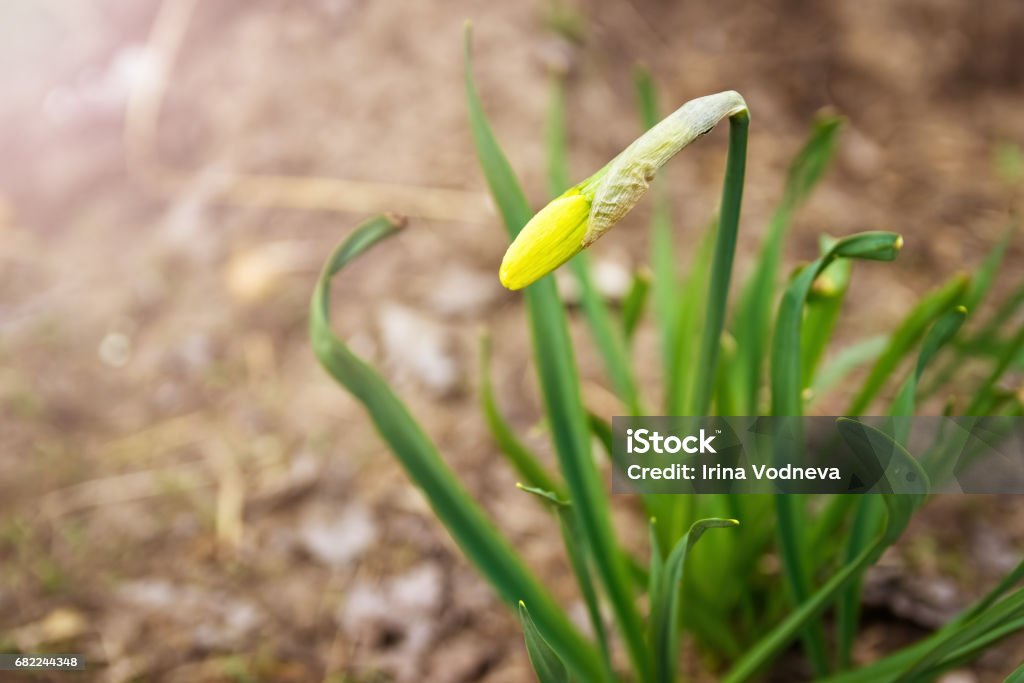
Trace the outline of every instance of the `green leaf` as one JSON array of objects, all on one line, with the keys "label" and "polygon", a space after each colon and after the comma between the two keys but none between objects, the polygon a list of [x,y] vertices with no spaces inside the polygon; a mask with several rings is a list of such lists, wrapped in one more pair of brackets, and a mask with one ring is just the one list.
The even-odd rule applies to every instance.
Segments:
[{"label": "green leaf", "polygon": [[[685,415],[694,414],[687,402],[693,398],[696,379],[695,368],[698,362],[698,348],[705,319],[705,313],[708,302],[704,294],[710,274],[713,248],[719,224],[714,218],[709,224],[702,235],[690,259],[690,263],[677,293],[678,301],[674,312],[676,329],[687,333],[677,335],[670,365],[666,371],[665,413],[669,415]],[[680,528],[676,538],[683,532]]]},{"label": "green leaf", "polygon": [[589,680],[606,680],[598,664],[599,654],[594,646],[584,639],[463,487],[404,405],[379,375],[350,351],[331,330],[329,314],[329,288],[332,277],[364,251],[397,231],[400,223],[382,216],[368,221],[355,230],[331,255],[316,285],[310,306],[310,338],[317,358],[330,375],[350,392],[367,410],[375,426],[414,483],[420,488],[437,516],[469,559],[510,606],[521,600],[529,600],[543,636],[570,662],[573,669]]},{"label": "green leaf", "polygon": [[754,272],[746,283],[735,311],[734,334],[739,342],[739,370],[748,404],[744,408],[745,414],[757,414],[763,360],[768,348],[771,312],[774,306],[776,286],[784,236],[788,230],[794,213],[806,199],[825,171],[835,151],[843,119],[834,115],[824,114],[817,119],[806,142],[791,164],[782,198],[770,222]]},{"label": "green leaf", "polygon": [[[1014,299],[1018,297],[1020,301],[1024,301],[1024,287],[1015,294],[1009,297],[989,323],[966,343],[958,345],[935,373],[933,380],[923,394],[930,395],[937,389],[948,384],[954,374],[963,364],[966,358],[992,342],[997,337],[1002,326],[1015,310]],[[972,313],[980,309],[996,278],[1011,240],[1017,232],[1018,224],[1015,222],[1010,224],[1000,239],[991,249],[972,277],[970,285],[962,304]]]},{"label": "green leaf", "polygon": [[572,513],[570,502],[563,499],[555,493],[544,489],[517,484],[517,487],[542,499],[552,507],[557,514],[564,544],[587,610],[602,656],[602,664],[609,679],[614,679],[614,672],[611,665],[607,635],[596,589],[591,576],[592,559],[575,517]]},{"label": "green leaf", "polygon": [[494,393],[490,369],[491,343],[489,334],[483,334],[480,343],[480,395],[481,407],[492,436],[499,448],[522,478],[530,485],[557,492],[564,496],[563,487],[557,484],[553,476],[546,470],[537,457],[516,435],[499,410]]},{"label": "green leaf", "polygon": [[[651,663],[638,611],[633,599],[631,573],[613,532],[607,497],[591,454],[588,419],[582,403],[579,380],[564,307],[557,294],[552,277],[548,275],[524,290],[538,377],[555,447],[580,529],[585,538],[622,635],[634,669],[641,681],[650,680]],[[473,81],[470,51],[470,32],[467,25],[465,41],[465,79],[470,123],[479,160],[495,201],[504,219],[509,236],[513,238],[531,217],[531,211],[508,162],[490,129]],[[599,671],[583,678],[603,681],[603,675],[591,661],[588,666]],[[583,672],[560,651],[567,663],[579,674]]]},{"label": "green leaf", "polygon": [[[652,598],[658,594],[662,575],[664,570],[664,557],[660,547],[657,530],[657,519],[652,517],[649,521],[648,534],[650,549],[650,561],[648,573],[648,579],[647,594]],[[654,628],[655,619],[649,618],[649,637],[652,643],[655,639]],[[652,615],[655,607],[652,602],[651,609]]]},{"label": "green leaf", "polygon": [[715,393],[715,409],[717,415],[736,415],[740,412],[742,388],[739,384],[739,374],[730,371],[736,366],[738,353],[736,340],[727,332],[723,332],[720,353],[718,361],[719,367],[716,375],[717,387]]},{"label": "green leaf", "polygon": [[847,415],[860,415],[866,410],[887,381],[894,373],[899,364],[911,351],[931,324],[952,307],[961,302],[969,286],[970,280],[966,275],[957,275],[939,288],[925,295],[891,335],[887,346],[873,366],[859,391],[846,411]]},{"label": "green leaf", "polygon": [[[911,680],[943,671],[942,663],[945,658],[962,649],[974,650],[974,641],[984,638],[995,629],[1008,623],[1024,619],[1024,589],[996,603],[972,620],[961,623],[957,628],[950,630],[930,645],[927,651],[910,666],[900,671],[900,680]],[[1017,630],[1021,626],[1014,624]]]},{"label": "green leaf", "polygon": [[991,249],[973,275],[969,289],[964,298],[963,303],[967,309],[972,311],[978,309],[991,289],[1005,256],[1010,243],[1017,232],[1018,225],[1015,221],[1005,229],[1001,238]]},{"label": "green leaf", "polygon": [[891,261],[903,240],[896,233],[874,232],[865,232],[839,240],[819,259],[799,272],[787,288],[780,305],[772,345],[771,387],[772,393],[772,416],[802,416],[802,376],[800,368],[800,344],[804,305],[813,283],[831,262],[840,257]]},{"label": "green leaf", "polygon": [[[819,618],[845,587],[863,574],[904,531],[912,516],[923,500],[929,485],[927,476],[911,455],[888,435],[867,425],[841,417],[837,422],[838,431],[853,451],[866,459],[875,459],[879,450],[890,454],[889,466],[885,472],[885,481],[890,492],[882,495],[886,511],[886,519],[884,527],[871,544],[854,560],[845,564],[832,574],[824,585],[796,606],[786,618],[748,651],[723,679],[723,683],[737,683],[750,679],[779,654],[813,621]],[[912,481],[906,475],[913,471]]]},{"label": "green leaf", "polygon": [[[616,393],[632,414],[642,414],[642,410],[634,376],[628,355],[626,337],[622,329],[615,324],[607,303],[594,284],[587,254],[581,252],[571,259],[570,267],[580,287],[581,303],[588,327],[603,360],[606,371]],[[549,192],[552,197],[560,195],[569,185],[567,154],[566,103],[565,83],[562,77],[554,77],[552,83],[546,130],[546,154],[548,162]]]},{"label": "green leaf", "polygon": [[[959,305],[942,315],[928,331],[923,341],[916,365],[913,371],[904,383],[893,402],[890,414],[896,416],[909,416],[914,414],[914,407],[918,384],[924,371],[935,356],[955,336],[962,326],[968,313],[968,308]],[[897,434],[897,440],[905,440],[905,434]]]},{"label": "green leaf", "polygon": [[[652,642],[655,656],[656,682],[661,683],[675,683],[679,648],[678,637],[680,592],[686,555],[707,529],[737,526],[739,522],[729,519],[704,519],[694,523],[689,530],[677,543],[656,574],[652,565],[651,617]],[[658,547],[652,533],[652,548]]]},{"label": "green leaf", "polygon": [[538,679],[539,683],[568,683],[569,679],[565,666],[540,633],[533,621],[526,606],[525,602],[521,600],[518,607],[520,619],[524,633],[525,642],[529,658]]},{"label": "green leaf", "polygon": [[[922,374],[937,352],[956,335],[964,321],[968,311],[962,306],[957,306],[954,310],[947,312],[929,329],[922,344],[914,370],[905,382],[893,404],[891,412],[893,416],[913,416],[916,388]],[[839,601],[837,609],[837,657],[841,670],[851,665],[853,643],[858,623],[861,592],[859,579],[852,582]],[[859,500],[852,527],[847,539],[844,561],[851,561],[859,555],[868,544],[871,533],[877,528],[882,516],[881,503],[873,496],[865,496]],[[901,443],[906,441],[910,422],[900,419],[894,427],[894,438]]]},{"label": "green leaf", "polygon": [[[886,260],[894,258],[903,239],[895,233],[865,232],[838,240],[816,261],[799,272],[786,289],[780,305],[772,345],[771,384],[772,416],[799,416],[803,414],[801,355],[800,345],[804,306],[814,282],[834,260],[841,257]],[[804,499],[798,495],[779,495],[774,497],[776,511],[779,549],[783,570],[794,602],[797,606],[806,600],[810,591],[809,549],[806,534]],[[805,644],[817,676],[823,676],[828,670],[823,631],[818,623],[805,634]],[[793,435],[795,443],[803,444],[798,422],[793,423],[798,432]]]},{"label": "green leaf", "polygon": [[[926,672],[922,680],[934,680],[944,667],[961,666],[980,653],[983,648],[1013,633],[1024,629],[1024,619],[1014,618],[1012,613],[1024,596],[1024,590],[1019,590],[1009,596],[1006,601],[999,602],[1000,598],[1024,577],[1024,561],[1011,572],[990,592],[935,633],[914,644],[864,667],[827,679],[827,683],[901,683],[907,680],[907,672],[931,652],[939,651],[943,653],[937,665],[932,670],[937,672],[929,678]],[[974,624],[972,635],[980,634],[961,648],[949,648],[951,641]],[[1003,605],[998,609],[991,609],[998,605]]]},{"label": "green leaf", "polygon": [[651,275],[649,269],[641,268],[634,274],[629,291],[623,301],[621,314],[623,334],[627,345],[631,344],[634,335],[646,307],[651,284]]},{"label": "green leaf", "polygon": [[[678,285],[675,249],[672,230],[671,206],[666,190],[664,177],[656,175],[651,184],[652,207],[650,231],[650,260],[653,273],[652,286],[652,302],[654,315],[659,327],[661,339],[662,366],[666,374],[666,395],[669,391],[668,385],[675,373],[675,352],[680,333],[676,318],[676,301]],[[655,86],[648,70],[643,67],[636,67],[634,74],[634,83],[642,127],[646,131],[653,127],[660,119]]]},{"label": "green leaf", "polygon": [[815,400],[828,393],[830,389],[843,381],[851,372],[864,365],[877,359],[888,344],[888,337],[884,335],[876,335],[847,346],[836,354],[834,358],[827,362],[816,375],[811,386],[811,398]]},{"label": "green leaf", "polygon": [[1012,340],[1002,351],[996,359],[995,366],[982,386],[976,390],[974,397],[964,413],[968,415],[977,415],[984,414],[991,401],[999,380],[1024,349],[1024,324],[1022,324]]},{"label": "green leaf", "polygon": [[1007,322],[1011,321],[1024,304],[1024,283],[1021,283],[1004,301],[980,331],[973,335],[969,348],[975,348],[989,345],[998,340],[1002,329]]},{"label": "green leaf", "polygon": [[[801,342],[802,355],[801,362],[802,376],[802,387],[811,388],[818,367],[838,319],[849,283],[852,270],[852,262],[846,259],[838,259],[829,265],[814,282],[806,303]],[[826,252],[836,240],[825,237],[822,241],[822,253]]]}]

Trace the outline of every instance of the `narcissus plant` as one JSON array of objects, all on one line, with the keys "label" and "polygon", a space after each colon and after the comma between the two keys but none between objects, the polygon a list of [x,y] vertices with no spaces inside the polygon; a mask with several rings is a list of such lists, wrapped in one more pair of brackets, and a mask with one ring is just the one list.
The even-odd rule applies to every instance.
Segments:
[{"label": "narcissus plant", "polygon": [[[481,344],[480,409],[497,447],[521,480],[520,488],[553,515],[590,624],[582,630],[469,491],[385,380],[330,329],[330,281],[350,262],[400,229],[399,220],[377,217],[357,228],[330,256],[315,289],[309,315],[313,349],[325,369],[364,405],[377,430],[463,552],[520,621],[530,662],[541,683],[669,683],[678,680],[683,641],[690,638],[700,655],[691,668],[704,667],[727,683],[739,683],[765,675],[780,655],[799,644],[806,678],[837,683],[925,682],[966,664],[1024,626],[1024,561],[963,612],[916,642],[870,662],[853,660],[859,629],[860,588],[864,574],[898,540],[929,495],[923,472],[911,492],[857,496],[639,495],[650,544],[645,556],[627,551],[612,523],[612,506],[594,444],[611,455],[610,417],[587,411],[568,322],[571,314],[548,274],[568,261],[582,287],[581,308],[621,414],[643,414],[645,405],[658,405],[665,415],[801,415],[840,384],[854,388],[845,415],[912,415],[922,400],[938,391],[951,395],[949,413],[1022,415],[1021,392],[1002,386],[1024,362],[1024,282],[982,324],[973,326],[1015,233],[1011,226],[970,277],[956,275],[921,299],[891,333],[860,340],[836,353],[827,353],[856,261],[894,261],[904,244],[899,234],[879,230],[822,239],[819,257],[782,278],[782,246],[793,217],[824,173],[837,143],[843,119],[830,113],[819,117],[793,163],[751,272],[730,309],[728,304],[742,201],[749,116],[743,98],[732,90],[691,100],[659,122],[650,76],[640,72],[637,87],[645,132],[593,176],[567,189],[564,80],[555,77],[547,131],[551,202],[534,214],[486,118],[473,78],[467,29],[465,75],[470,127],[482,169],[511,243],[499,269],[500,282],[522,295],[544,414],[534,416],[550,433],[550,448],[538,453],[521,440],[504,414],[490,377],[491,344]],[[680,269],[665,186],[655,174],[671,157],[726,118],[729,123],[728,154],[719,211]],[[618,311],[593,287],[585,249],[622,219],[651,188],[651,268],[640,268]],[[632,359],[634,334],[645,319],[656,328],[662,349],[661,387],[641,386]],[[873,434],[908,469],[915,462],[897,436]],[[846,419],[837,421],[840,432],[854,428]],[[1007,680],[1024,680],[1024,666]],[[864,368],[860,382],[851,371]]]}]

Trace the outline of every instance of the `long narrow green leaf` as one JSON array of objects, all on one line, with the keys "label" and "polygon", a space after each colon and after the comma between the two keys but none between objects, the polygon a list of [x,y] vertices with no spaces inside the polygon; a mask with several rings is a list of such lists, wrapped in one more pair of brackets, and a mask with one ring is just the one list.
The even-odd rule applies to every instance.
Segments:
[{"label": "long narrow green leaf", "polygon": [[[805,389],[811,387],[817,370],[837,322],[849,284],[853,263],[842,258],[830,264],[814,282],[806,304],[801,343],[802,356],[801,361],[802,385]],[[830,238],[822,239],[822,252],[826,252],[835,240]]]},{"label": "long narrow green leaf", "polygon": [[641,268],[634,274],[629,291],[623,300],[621,313],[623,334],[627,345],[631,344],[636,330],[646,308],[651,284],[651,275],[649,269]]},{"label": "long narrow green leaf", "polygon": [[824,114],[817,119],[806,142],[791,164],[781,201],[770,222],[754,272],[746,283],[736,309],[734,324],[734,334],[740,343],[738,367],[743,379],[744,395],[748,401],[744,409],[744,414],[757,414],[757,403],[761,382],[761,374],[770,328],[770,318],[774,303],[783,240],[795,212],[806,199],[824,173],[834,153],[843,121],[840,117]]},{"label": "long narrow green leaf", "polygon": [[[666,191],[664,178],[657,176],[651,182],[652,209],[650,231],[650,259],[653,276],[652,286],[653,312],[660,329],[662,360],[666,383],[665,394],[669,392],[668,383],[675,374],[675,350],[680,333],[676,321],[676,300],[678,283],[675,259],[675,248],[672,231],[671,207]],[[647,131],[660,120],[655,86],[648,70],[638,66],[634,73],[634,82],[642,128]]]},{"label": "long narrow green leaf", "polygon": [[[827,679],[826,683],[902,683],[904,673],[929,652],[938,647],[943,647],[945,643],[968,625],[988,615],[988,619],[981,623],[987,626],[992,622],[990,609],[1016,584],[1024,577],[1024,561],[1000,581],[998,585],[977,602],[939,630],[926,638],[912,645],[857,670],[843,673]],[[957,659],[957,663],[963,664],[960,652],[951,651],[946,647],[947,654],[942,661]],[[1007,624],[1015,631],[1024,627],[1024,622]]]},{"label": "long narrow green leaf", "polygon": [[[580,287],[581,303],[591,335],[601,355],[609,378],[617,394],[632,414],[642,414],[638,392],[627,350],[626,338],[622,329],[616,325],[606,302],[594,283],[587,254],[581,252],[571,260],[570,267]],[[560,195],[570,185],[567,158],[566,100],[564,78],[556,76],[552,81],[546,128],[546,154],[548,162],[548,176],[549,194],[553,197]]]},{"label": "long narrow green leaf", "polygon": [[[705,292],[710,275],[713,248],[718,229],[717,217],[710,221],[691,256],[689,265],[678,289],[677,309],[674,313],[675,328],[681,332],[676,337],[672,362],[667,371],[664,406],[667,415],[683,415],[692,414],[687,402],[693,397],[696,378],[695,368],[698,362],[698,353],[708,302]],[[683,532],[681,527],[674,538],[678,538]]]},{"label": "long narrow green leaf", "polygon": [[1019,618],[1014,620],[996,625],[992,628],[963,646],[952,650],[949,654],[943,655],[937,664],[929,668],[913,679],[913,683],[930,683],[949,671],[960,668],[974,660],[1002,640],[1019,632],[1024,629],[1024,618]]},{"label": "long narrow green leaf", "polygon": [[[941,368],[934,373],[933,379],[923,393],[927,396],[942,387],[947,386],[955,373],[962,366],[965,359],[991,345],[998,337],[1003,325],[1014,315],[1018,307],[1024,304],[1024,285],[1009,296],[985,325],[966,342],[957,346]],[[1018,225],[1015,221],[1006,230],[1001,238],[991,249],[982,263],[975,272],[969,290],[965,296],[964,304],[971,312],[979,310],[999,271],[1012,238],[1017,234]]]},{"label": "long narrow green leaf", "polygon": [[569,677],[565,666],[540,633],[532,619],[524,601],[520,601],[518,607],[520,620],[522,625],[527,652],[532,666],[537,676],[539,683],[569,683]]},{"label": "long narrow green leaf", "polygon": [[555,197],[561,194],[569,187],[570,179],[567,150],[568,146],[566,87],[565,78],[561,75],[556,75],[551,78],[549,101],[544,132],[547,167],[548,191],[550,196]]},{"label": "long narrow green leaf", "polygon": [[973,620],[962,624],[959,628],[949,631],[946,636],[933,643],[926,653],[915,661],[913,665],[900,672],[901,679],[911,680],[940,665],[942,661],[951,651],[970,646],[972,641],[983,637],[994,629],[1008,622],[1024,618],[1024,590],[1021,590],[998,602]]},{"label": "long narrow green leaf", "polygon": [[602,654],[602,663],[609,679],[615,678],[611,663],[608,640],[597,592],[591,576],[592,559],[575,517],[572,513],[570,502],[564,500],[557,494],[551,491],[519,484],[519,488],[544,500],[553,508],[558,518],[564,544],[596,637]]},{"label": "long narrow green leaf", "polygon": [[891,377],[902,360],[906,357],[921,338],[927,328],[940,316],[953,306],[961,302],[970,284],[969,278],[961,273],[937,289],[925,295],[891,335],[887,346],[870,371],[861,388],[855,396],[846,412],[849,415],[860,415],[866,410],[887,381]]},{"label": "long narrow green leaf", "polygon": [[1009,245],[1017,232],[1018,226],[1016,222],[1008,226],[1001,237],[991,249],[973,275],[969,289],[964,298],[963,303],[967,309],[973,311],[980,307],[995,281],[996,277],[1005,257]]},{"label": "long narrow green leaf", "polygon": [[330,375],[364,405],[376,427],[410,477],[424,493],[434,512],[469,559],[495,588],[503,600],[511,606],[527,599],[533,607],[541,632],[580,675],[588,680],[604,680],[597,650],[579,634],[560,608],[524,565],[518,555],[499,533],[442,459],[436,448],[382,378],[348,349],[331,331],[329,313],[329,288],[332,277],[356,257],[379,241],[393,234],[400,226],[389,218],[377,218],[366,222],[338,247],[327,262],[315,288],[310,307],[310,337],[316,356]]},{"label": "long narrow green leaf", "polygon": [[651,620],[652,624],[652,638],[655,658],[656,682],[661,683],[675,683],[678,657],[678,637],[680,592],[686,555],[707,529],[737,526],[740,522],[730,519],[704,519],[694,523],[686,534],[678,541],[658,574],[657,584],[651,594],[652,608]]},{"label": "long narrow green leaf", "polygon": [[1015,316],[1024,305],[1024,283],[1021,283],[1003,303],[986,323],[983,328],[972,337],[971,346],[982,346],[989,343],[998,337],[1004,325]]},{"label": "long narrow green leaf", "polygon": [[[563,304],[559,299],[550,275],[525,289],[524,293],[538,374],[546,411],[560,464],[580,527],[586,539],[639,681],[651,681],[652,664],[642,631],[641,621],[633,597],[630,571],[613,532],[607,498],[591,454],[588,419],[582,404],[578,375]],[[470,32],[467,26],[465,48],[465,79],[470,123],[478,156],[493,197],[503,217],[509,236],[514,238],[531,217],[531,211],[508,162],[490,129],[473,81],[470,53]]]},{"label": "long narrow green leaf", "polygon": [[826,362],[815,376],[811,388],[810,396],[812,401],[816,400],[827,393],[845,379],[851,372],[868,363],[875,361],[888,344],[888,337],[884,335],[876,335],[852,344],[839,352],[830,361]]},{"label": "long narrow green leaf", "polygon": [[[843,591],[837,603],[836,612],[836,645],[837,669],[842,670],[848,669],[852,663],[852,651],[860,618],[861,578],[856,576]],[[843,563],[851,563],[864,552],[871,542],[872,535],[882,522],[884,508],[873,495],[867,495],[856,501],[853,521],[847,537],[843,557]]]},{"label": "long narrow green leaf", "polygon": [[708,300],[696,374],[693,397],[691,401],[692,415],[705,415],[709,410],[714,391],[718,352],[726,314],[733,262],[738,234],[744,184],[749,121],[749,115],[744,111],[729,117],[729,145],[719,213],[719,224],[712,263],[708,294]]},{"label": "long narrow green leaf", "polygon": [[[903,242],[896,233],[866,232],[839,240],[820,258],[797,274],[784,293],[779,309],[772,346],[771,382],[772,416],[799,416],[803,414],[801,358],[800,345],[804,306],[814,281],[836,258],[861,258],[873,260],[893,260]],[[776,512],[779,549],[784,573],[795,605],[803,603],[810,595],[810,572],[803,497],[798,495],[779,495],[774,497]],[[818,676],[824,676],[829,669],[823,632],[820,624],[815,624],[805,634],[804,643]],[[793,435],[795,444],[802,444],[803,438],[798,429]]]},{"label": "long narrow green leaf", "polygon": [[996,364],[984,384],[975,392],[974,397],[964,413],[968,415],[976,415],[983,414],[990,400],[997,383],[1005,372],[1024,349],[1024,324],[1022,324],[1011,341],[996,359]]},{"label": "long narrow green leaf", "polygon": [[[657,519],[652,517],[649,521],[648,533],[650,549],[650,560],[649,564],[647,594],[653,598],[658,592],[664,568],[664,556],[661,549],[657,531]],[[648,623],[649,633],[648,637],[652,643],[655,642],[654,628],[655,620],[649,616]],[[651,612],[653,613],[655,607],[652,601]]]},{"label": "long narrow green leaf", "polygon": [[[862,575],[903,532],[928,490],[928,478],[912,456],[889,436],[871,427],[849,419],[840,418],[837,423],[840,434],[854,452],[867,459],[875,459],[879,450],[889,453],[891,458],[883,480],[891,492],[882,495],[887,514],[884,528],[862,554],[836,571],[823,586],[802,602],[777,626],[749,650],[723,679],[723,683],[740,683],[753,677],[802,632],[806,626],[821,615],[849,583]],[[915,477],[907,478],[907,472],[913,472]]]},{"label": "long narrow green leaf", "polygon": [[565,495],[563,487],[558,484],[553,476],[546,470],[537,457],[517,436],[500,411],[494,393],[490,370],[491,343],[489,335],[485,334],[481,336],[480,349],[480,398],[482,411],[491,433],[500,450],[527,484],[554,492],[561,496]]},{"label": "long narrow green leaf", "polygon": [[[929,330],[924,338],[915,368],[904,383],[893,402],[890,414],[896,416],[913,416],[917,388],[923,372],[938,352],[953,339],[964,323],[969,310],[965,306],[957,305],[951,310],[942,315]],[[897,434],[897,440],[905,440],[905,434]]]},{"label": "long narrow green leaf", "polygon": [[[909,416],[914,414],[914,401],[919,380],[924,371],[935,356],[954,336],[962,326],[968,311],[962,306],[958,306],[945,314],[929,329],[921,346],[916,365],[894,401],[890,414],[894,416]],[[846,669],[851,665],[853,643],[858,624],[861,592],[861,582],[856,578],[844,592],[837,605],[837,658],[840,669]],[[870,535],[879,523],[882,516],[881,503],[873,496],[865,496],[859,503],[845,549],[845,561],[849,562],[859,555],[868,544]],[[909,427],[909,421],[900,420],[894,428],[894,439],[905,444]]]}]

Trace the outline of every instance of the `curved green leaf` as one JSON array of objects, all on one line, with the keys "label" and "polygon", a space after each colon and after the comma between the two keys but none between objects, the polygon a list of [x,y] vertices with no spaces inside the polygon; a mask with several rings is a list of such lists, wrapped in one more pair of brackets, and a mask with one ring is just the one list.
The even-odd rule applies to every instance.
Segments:
[{"label": "curved green leaf", "polygon": [[378,431],[415,484],[422,490],[435,513],[461,549],[510,606],[529,599],[545,637],[570,663],[574,670],[594,680],[604,680],[597,650],[579,634],[560,608],[525,566],[442,459],[433,444],[384,380],[369,366],[352,353],[331,330],[329,312],[329,290],[332,277],[364,251],[397,231],[401,224],[392,218],[380,217],[366,222],[358,228],[336,249],[327,262],[317,283],[310,305],[310,337],[316,356],[328,373],[364,405]]},{"label": "curved green leaf", "polygon": [[541,498],[553,508],[558,517],[564,545],[572,567],[602,654],[602,663],[610,679],[615,678],[611,664],[607,635],[596,589],[591,577],[591,559],[583,537],[571,509],[571,503],[563,499],[552,491],[518,484],[518,488]]},{"label": "curved green leaf", "polygon": [[[786,289],[780,305],[772,345],[771,382],[772,416],[799,416],[803,414],[801,355],[801,341],[804,307],[814,282],[836,258],[859,258],[873,260],[893,260],[902,243],[902,238],[895,233],[879,232],[865,232],[838,240],[816,261],[800,271]],[[810,571],[803,496],[791,495],[775,495],[778,540],[783,569],[794,603],[799,606],[810,595]],[[823,631],[820,624],[814,624],[805,635],[805,644],[817,675],[822,676],[829,670]],[[804,443],[802,434],[794,433],[793,438],[796,444]],[[793,422],[794,428],[799,429],[799,422]]]},{"label": "curved green leaf", "polygon": [[560,495],[564,495],[563,487],[556,483],[555,478],[546,470],[537,457],[516,435],[499,410],[493,388],[490,365],[491,349],[490,336],[486,333],[481,336],[480,349],[480,395],[481,407],[492,436],[501,451],[519,474],[529,485],[556,492]]},{"label": "curved green leaf", "polygon": [[[652,563],[651,616],[652,643],[655,657],[656,682],[661,683],[675,683],[679,648],[678,638],[680,595],[684,566],[688,552],[707,529],[738,526],[739,522],[731,519],[704,519],[694,523],[689,530],[678,542],[656,573]],[[653,551],[658,547],[652,533],[652,557],[660,559]]]},{"label": "curved green leaf", "polygon": [[528,655],[532,666],[537,676],[539,683],[569,683],[569,678],[565,666],[545,640],[538,630],[531,617],[524,601],[519,601],[518,609]]},{"label": "curved green leaf", "polygon": [[762,379],[761,373],[770,333],[770,318],[775,299],[776,286],[784,236],[795,212],[806,199],[823,174],[834,154],[843,122],[841,117],[825,114],[817,119],[806,142],[791,164],[782,198],[770,222],[754,272],[744,286],[734,317],[734,335],[740,341],[738,371],[742,377],[743,395],[748,399],[743,413],[751,415],[757,414],[758,406],[757,401]]},{"label": "curved green leaf", "polygon": [[[891,412],[892,416],[909,416],[913,414],[916,391],[921,375],[940,349],[950,341],[960,329],[967,315],[967,309],[958,305],[954,310],[947,312],[929,329],[921,346],[917,363],[894,402]],[[853,643],[857,628],[861,593],[859,579],[852,582],[838,602],[836,619],[837,629],[837,657],[841,670],[851,665]],[[870,535],[879,524],[882,514],[881,505],[874,496],[866,496],[859,500],[852,527],[846,543],[844,561],[851,561],[861,553],[870,540]],[[906,443],[909,421],[897,419],[893,435],[898,442]]]}]

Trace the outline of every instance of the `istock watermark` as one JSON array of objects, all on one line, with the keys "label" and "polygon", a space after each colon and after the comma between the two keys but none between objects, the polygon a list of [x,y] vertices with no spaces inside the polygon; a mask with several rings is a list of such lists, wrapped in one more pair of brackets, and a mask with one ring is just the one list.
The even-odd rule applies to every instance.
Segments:
[{"label": "istock watermark", "polygon": [[825,494],[1024,493],[1024,418],[1005,416],[916,417],[614,417],[613,422],[613,493],[714,493],[820,493]]},{"label": "istock watermark", "polygon": [[698,435],[690,435],[681,438],[675,435],[663,436],[658,432],[645,429],[626,429],[628,454],[645,454],[649,452],[660,454],[668,453],[673,454],[681,452],[690,453],[717,453],[712,445],[714,436],[707,436],[705,430],[701,429]]}]

